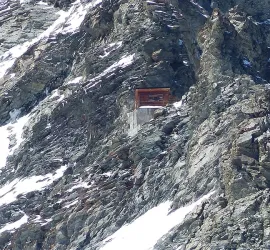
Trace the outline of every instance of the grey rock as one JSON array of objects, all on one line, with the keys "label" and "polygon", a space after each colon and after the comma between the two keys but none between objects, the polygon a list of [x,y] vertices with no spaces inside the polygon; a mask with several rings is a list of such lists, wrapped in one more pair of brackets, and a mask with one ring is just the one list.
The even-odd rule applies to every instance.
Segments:
[{"label": "grey rock", "polygon": [[[0,81],[0,122],[2,126],[10,122],[10,113],[20,109],[19,118],[30,113],[29,120],[22,129],[23,141],[7,159],[7,163],[0,173],[1,186],[14,181],[38,177],[41,183],[53,177],[60,167],[67,166],[63,175],[39,190],[19,194],[14,201],[0,206],[0,218],[1,228],[20,219],[25,213],[29,220],[16,230],[0,233],[0,249],[85,249],[96,250],[101,248],[103,240],[128,223],[132,222],[153,207],[165,201],[172,201],[171,211],[190,204],[213,190],[212,196],[187,215],[183,221],[164,235],[155,245],[155,249],[270,249],[269,212],[270,159],[269,152],[269,79],[269,1],[238,0],[226,1],[134,1],[105,1],[88,10],[76,32],[51,36],[32,45],[18,58]],[[5,52],[12,47],[37,37],[55,21],[59,10],[68,11],[73,1],[46,1],[49,5],[45,8],[33,1],[21,5],[17,2],[7,1],[0,4],[1,18],[0,53]],[[155,118],[143,124],[137,134],[128,137],[129,122],[126,114],[134,110],[134,88],[149,88],[170,87],[173,96],[182,101],[182,105],[176,108],[171,104],[155,111]],[[19,142],[13,131],[9,136],[9,146],[10,150]],[[90,3],[82,2],[83,8]]]}]

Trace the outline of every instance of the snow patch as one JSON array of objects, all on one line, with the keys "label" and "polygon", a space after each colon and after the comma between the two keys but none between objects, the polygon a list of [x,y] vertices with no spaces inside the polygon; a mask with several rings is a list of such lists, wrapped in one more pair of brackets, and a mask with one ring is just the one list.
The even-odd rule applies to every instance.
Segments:
[{"label": "snow patch", "polygon": [[48,3],[41,1],[40,1],[35,4],[38,5],[48,6]]},{"label": "snow patch", "polygon": [[24,224],[27,223],[29,217],[25,214],[24,215],[22,218],[15,222],[6,224],[3,228],[0,229],[0,234],[6,231],[12,231],[19,228],[20,227]]},{"label": "snow patch", "polygon": [[5,166],[6,164],[6,160],[9,153],[9,140],[8,138],[9,134],[8,125],[6,125],[1,127],[0,128],[0,142],[1,140],[0,147],[0,168],[6,167]]},{"label": "snow patch", "polygon": [[183,246],[181,246],[183,245],[179,246],[176,250],[184,250]]},{"label": "snow patch", "polygon": [[187,60],[183,60],[183,64],[186,66],[189,66],[189,62]]},{"label": "snow patch", "polygon": [[80,0],[78,0],[71,5],[73,5],[67,12],[61,11],[61,14],[65,19],[63,23],[63,26],[59,28],[56,32],[57,33],[67,34],[68,33],[73,33],[77,31],[82,23],[87,13],[88,9],[92,8],[102,3],[102,0],[95,0],[86,5],[85,6],[81,4]]},{"label": "snow patch", "polygon": [[163,108],[163,106],[152,106],[148,105],[150,106],[140,106],[139,109],[142,109],[147,108],[145,109],[150,108],[150,109],[155,108],[156,109]]},{"label": "snow patch", "polygon": [[110,177],[113,175],[113,172],[109,171],[110,172],[106,172],[102,174],[101,175],[101,176]]},{"label": "snow patch", "polygon": [[183,40],[179,39],[178,42],[179,46],[182,46],[184,44]]},{"label": "snow patch", "polygon": [[43,226],[44,225],[45,225],[52,221],[52,219],[43,219],[40,215],[36,215],[38,216],[33,220],[32,221],[32,222],[37,223],[38,223]]},{"label": "snow patch", "polygon": [[62,177],[64,173],[64,172],[67,168],[67,164],[59,168],[54,174],[49,173],[49,174],[38,176],[33,176],[28,178],[24,178],[20,179],[18,178],[0,188],[0,206],[4,204],[9,204],[14,201],[15,201],[17,196],[23,194],[29,193],[29,192],[41,190],[51,184],[56,180]]},{"label": "snow patch", "polygon": [[[102,72],[102,73],[90,80],[89,83],[90,84],[99,80],[104,76],[115,71],[118,68],[124,68],[130,65],[134,62],[135,54],[131,54],[133,55],[124,56],[117,62],[113,64]],[[90,85],[90,87],[94,87],[97,83],[96,83],[92,85]]]},{"label": "snow patch", "polygon": [[182,100],[179,101],[174,103],[173,102],[173,106],[177,109],[179,109],[182,105]]},{"label": "snow patch", "polygon": [[14,134],[15,132],[16,140],[16,144],[11,150],[9,154],[12,155],[14,152],[20,145],[23,141],[22,135],[23,133],[23,129],[26,123],[29,121],[30,117],[29,115],[26,115],[17,120],[17,122],[12,126],[11,133]]},{"label": "snow patch", "polygon": [[20,4],[26,4],[32,2],[29,0],[20,0]]},{"label": "snow patch", "polygon": [[21,110],[19,109],[15,109],[9,112],[10,118],[11,121],[15,121],[19,116],[21,114]]},{"label": "snow patch", "polygon": [[65,208],[69,208],[77,204],[78,203],[78,199],[75,199],[73,202],[69,203],[68,204],[63,207]]},{"label": "snow patch", "polygon": [[149,4],[157,5],[155,4],[158,4],[154,1],[147,0],[146,2]]},{"label": "snow patch", "polygon": [[[16,148],[17,149],[18,148],[23,140],[22,136],[23,130],[23,128],[28,121],[30,117],[31,116],[27,115],[20,118],[14,123],[11,122],[6,125],[0,127],[0,142],[1,140],[0,147],[0,153],[1,151],[0,158],[0,169],[4,167],[5,167],[7,158],[8,156],[13,154]],[[10,141],[9,137],[14,134],[15,134],[16,140],[16,144],[11,148],[9,147]],[[11,121],[15,122],[14,121],[19,113],[19,111],[17,110],[10,113]]]},{"label": "snow patch", "polygon": [[197,6],[200,11],[199,12],[200,14],[206,18],[210,17],[209,16],[207,13],[207,12],[203,7],[193,0],[189,1],[194,5]]},{"label": "snow patch", "polygon": [[107,57],[108,55],[122,46],[122,41],[118,42],[109,44],[107,48],[104,49],[104,54],[99,56],[101,58]]},{"label": "snow patch", "polygon": [[57,88],[56,90],[52,91],[52,95],[48,98],[50,99],[57,100],[57,102],[61,102],[65,97],[65,95],[64,94],[60,94],[60,92]]},{"label": "snow patch", "polygon": [[159,239],[168,232],[174,227],[182,222],[187,214],[193,210],[196,206],[200,204],[205,200],[209,198],[214,192],[211,192],[190,205],[180,208],[173,212],[169,214],[170,210],[170,206],[172,202],[168,201],[161,204],[151,209],[130,224],[125,225],[117,231],[112,235],[103,241],[104,246],[99,250],[127,250],[125,249],[134,250],[149,250],[154,249],[154,246]]},{"label": "snow patch", "polygon": [[76,84],[80,83],[83,78],[82,76],[78,77],[77,77],[73,79],[66,83],[68,84],[66,85],[71,84]]},{"label": "snow patch", "polygon": [[[84,5],[79,1],[74,2],[71,8],[67,11],[62,10],[56,13],[60,16],[49,28],[37,37],[32,40],[26,42],[18,45],[12,48],[0,56],[0,79],[6,74],[7,70],[12,67],[16,59],[22,56],[29,48],[43,39],[48,39],[49,37],[53,38],[60,33],[65,34],[72,33],[76,32],[79,28],[84,19],[88,9],[92,8],[96,6],[102,2],[102,0],[95,0],[88,4]],[[28,2],[28,0],[20,0],[21,4],[24,4]],[[39,2],[38,4],[43,4],[43,2]]]},{"label": "snow patch", "polygon": [[251,67],[251,64],[249,60],[245,59],[243,61],[244,66],[247,67]]},{"label": "snow patch", "polygon": [[69,189],[68,188],[67,192],[71,192],[76,189],[81,188],[88,188],[92,186],[87,184],[89,183],[83,182],[79,183],[78,183]]},{"label": "snow patch", "polygon": [[258,22],[254,21],[255,24],[258,25],[270,25],[270,19],[268,19],[262,22]]}]

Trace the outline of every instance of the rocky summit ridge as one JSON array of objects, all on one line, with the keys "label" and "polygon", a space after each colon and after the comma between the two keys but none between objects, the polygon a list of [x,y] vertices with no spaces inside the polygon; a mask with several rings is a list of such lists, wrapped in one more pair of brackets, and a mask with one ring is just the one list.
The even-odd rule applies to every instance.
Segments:
[{"label": "rocky summit ridge", "polygon": [[[270,0],[264,0],[92,0],[45,0],[0,0],[0,209],[0,249],[24,250],[118,250],[129,249],[136,250],[233,249],[246,250],[270,249],[270,80]],[[134,110],[134,93],[136,88],[149,88],[168,87],[179,101],[156,111],[154,118],[142,126],[136,134],[129,135],[130,123],[128,114]]]}]

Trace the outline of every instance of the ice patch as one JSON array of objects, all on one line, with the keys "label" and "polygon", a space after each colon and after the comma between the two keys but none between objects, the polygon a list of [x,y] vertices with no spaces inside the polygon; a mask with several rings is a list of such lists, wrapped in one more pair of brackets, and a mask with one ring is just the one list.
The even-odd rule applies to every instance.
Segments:
[{"label": "ice patch", "polygon": [[204,200],[209,198],[214,192],[211,192],[190,205],[180,208],[173,212],[169,214],[169,211],[171,203],[170,201],[165,202],[151,209],[130,224],[125,225],[117,231],[112,235],[104,240],[103,243],[106,246],[101,247],[100,250],[143,250],[149,250],[154,249],[154,246],[159,239],[168,232],[174,227],[182,222],[187,214],[193,210],[197,205],[201,204]]},{"label": "ice patch", "polygon": [[36,191],[44,189],[46,187],[51,184],[56,180],[62,177],[67,167],[66,165],[65,165],[61,167],[53,174],[49,173],[49,174],[38,176],[33,176],[28,178],[24,178],[20,179],[18,178],[0,188],[0,206],[4,204],[9,204],[14,201],[15,201],[17,196],[19,195],[28,193],[32,191]]},{"label": "ice patch", "polygon": [[20,227],[24,224],[27,223],[29,217],[25,214],[24,215],[22,218],[15,222],[6,224],[3,228],[0,229],[0,234],[6,231],[12,231],[19,228]]}]

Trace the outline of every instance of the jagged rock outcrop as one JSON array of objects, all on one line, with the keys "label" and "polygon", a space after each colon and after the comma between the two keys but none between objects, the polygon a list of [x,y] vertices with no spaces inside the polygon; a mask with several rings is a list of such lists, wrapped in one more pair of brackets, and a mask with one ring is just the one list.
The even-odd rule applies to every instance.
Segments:
[{"label": "jagged rock outcrop", "polygon": [[[58,249],[102,249],[106,244],[105,239],[161,202],[171,201],[171,213],[209,194],[185,219],[163,235],[152,249],[270,249],[269,200],[270,175],[269,162],[269,120],[270,74],[269,1],[197,1],[189,0],[177,1],[109,0],[86,2],[60,1],[3,2],[0,6],[1,29],[0,86],[0,135],[2,141],[0,163],[0,249]],[[134,108],[134,89],[140,87],[170,87],[173,93],[182,103],[168,105],[152,120],[145,124],[135,136],[130,137],[128,115]]]}]

